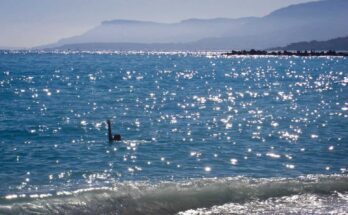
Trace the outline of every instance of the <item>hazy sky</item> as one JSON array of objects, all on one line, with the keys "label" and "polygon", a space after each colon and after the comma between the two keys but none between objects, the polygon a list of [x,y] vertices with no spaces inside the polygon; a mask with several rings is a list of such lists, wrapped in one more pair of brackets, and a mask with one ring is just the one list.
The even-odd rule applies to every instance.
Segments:
[{"label": "hazy sky", "polygon": [[61,38],[68,37],[80,34],[97,25],[102,21],[116,19],[127,19],[142,20],[162,22],[176,22],[190,18],[209,18],[224,17],[235,18],[249,16],[264,16],[276,9],[293,4],[312,1],[315,0],[0,0],[0,47],[31,47],[55,42]]}]

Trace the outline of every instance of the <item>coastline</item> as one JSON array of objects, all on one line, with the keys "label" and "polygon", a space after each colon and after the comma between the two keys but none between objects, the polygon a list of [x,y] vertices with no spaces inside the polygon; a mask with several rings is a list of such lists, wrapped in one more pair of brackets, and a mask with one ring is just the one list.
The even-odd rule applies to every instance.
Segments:
[{"label": "coastline", "polygon": [[310,50],[312,51],[306,51],[308,50],[302,51],[298,50],[290,51],[282,50],[276,51],[258,50],[252,49],[248,51],[247,50],[243,50],[239,51],[233,50],[231,52],[223,53],[222,55],[228,56],[247,55],[253,55],[251,56],[258,55],[262,55],[281,56],[340,56],[344,57],[348,56],[348,52],[337,52],[332,50],[322,51],[316,51]]}]

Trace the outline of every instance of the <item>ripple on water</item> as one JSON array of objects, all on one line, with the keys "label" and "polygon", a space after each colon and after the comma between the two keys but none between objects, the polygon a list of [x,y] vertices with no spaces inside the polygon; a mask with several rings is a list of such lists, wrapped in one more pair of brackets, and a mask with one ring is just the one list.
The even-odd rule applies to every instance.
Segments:
[{"label": "ripple on water", "polygon": [[[347,77],[348,66],[346,58],[256,57],[225,57],[208,53],[150,53],[69,52],[65,53],[24,53],[0,54],[0,164],[0,196],[10,193],[29,195],[37,190],[58,189],[62,186],[104,186],[114,181],[135,180],[179,180],[189,178],[218,177],[243,175],[253,177],[270,177],[274,176],[291,177],[306,174],[329,174],[346,172],[348,160],[347,133],[348,104]],[[111,119],[113,132],[122,134],[123,141],[111,144],[107,142],[106,119]]]}]

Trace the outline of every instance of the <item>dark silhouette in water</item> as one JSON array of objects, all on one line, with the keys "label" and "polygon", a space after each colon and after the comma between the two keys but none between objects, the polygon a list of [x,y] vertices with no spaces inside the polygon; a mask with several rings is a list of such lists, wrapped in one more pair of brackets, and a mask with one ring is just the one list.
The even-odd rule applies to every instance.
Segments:
[{"label": "dark silhouette in water", "polygon": [[110,120],[107,120],[108,128],[108,137],[110,142],[115,141],[121,141],[121,135],[119,134],[114,134],[116,135],[112,136],[111,124]]}]

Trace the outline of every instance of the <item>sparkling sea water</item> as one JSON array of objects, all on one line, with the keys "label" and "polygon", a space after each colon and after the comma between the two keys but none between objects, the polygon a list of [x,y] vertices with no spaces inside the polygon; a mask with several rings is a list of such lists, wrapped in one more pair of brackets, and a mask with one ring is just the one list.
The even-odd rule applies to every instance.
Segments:
[{"label": "sparkling sea water", "polygon": [[[1,51],[0,56],[0,214],[213,214],[294,213],[337,214],[348,213],[348,57],[298,57],[246,56],[224,57],[217,53],[142,53],[70,52],[55,53],[35,52],[11,52]],[[124,139],[120,142],[108,143],[106,119],[111,119],[113,132],[121,134]]]}]

